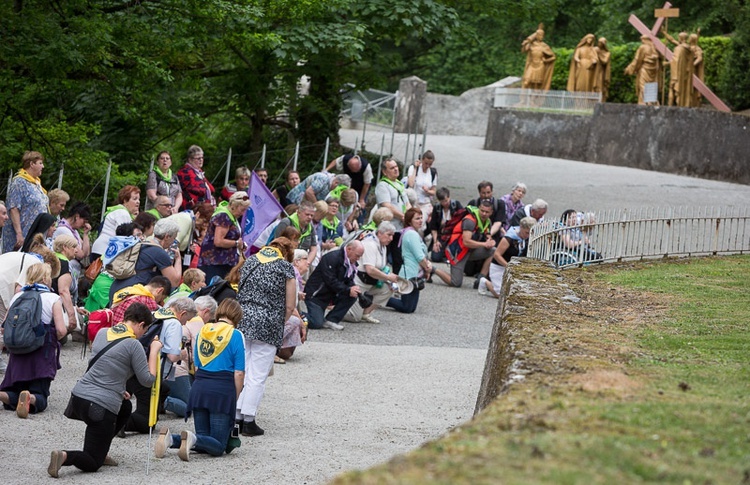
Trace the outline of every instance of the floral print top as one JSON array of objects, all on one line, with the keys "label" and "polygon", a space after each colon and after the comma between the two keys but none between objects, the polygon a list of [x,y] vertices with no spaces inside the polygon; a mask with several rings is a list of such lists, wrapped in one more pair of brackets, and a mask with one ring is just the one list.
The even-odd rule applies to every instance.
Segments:
[{"label": "floral print top", "polygon": [[206,234],[202,242],[198,266],[225,265],[235,266],[239,261],[239,254],[236,247],[226,248],[219,248],[214,245],[216,227],[220,226],[229,228],[225,238],[235,241],[241,237],[241,230],[229,217],[226,213],[218,213],[211,218]]},{"label": "floral print top", "polygon": [[[34,220],[39,214],[48,212],[49,199],[40,185],[34,184],[17,175],[11,182],[7,202],[7,206],[8,210],[15,208],[19,210],[21,227],[24,237],[28,232]],[[13,251],[16,243],[16,233],[10,220],[9,219],[3,228],[3,243],[2,247],[3,253]]]}]

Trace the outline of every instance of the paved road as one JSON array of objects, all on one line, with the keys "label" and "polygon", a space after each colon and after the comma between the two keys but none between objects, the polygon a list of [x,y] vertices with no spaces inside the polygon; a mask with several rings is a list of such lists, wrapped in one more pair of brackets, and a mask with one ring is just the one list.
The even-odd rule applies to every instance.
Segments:
[{"label": "paved road", "polygon": [[[150,477],[144,476],[148,444],[145,435],[115,440],[110,454],[121,461],[121,466],[86,475],[64,468],[60,481],[83,483],[163,483],[177,476],[195,483],[226,482],[311,484],[324,482],[342,471],[370,466],[413,448],[470,418],[474,407],[496,304],[494,300],[475,294],[468,278],[463,289],[450,289],[435,283],[422,294],[418,313],[407,317],[387,310],[377,312],[382,324],[349,324],[343,332],[313,331],[310,340],[287,365],[275,366],[257,422],[267,430],[266,436],[243,440],[243,448],[220,460],[199,456],[189,463],[182,463],[174,454],[163,460],[151,459]],[[454,196],[464,202],[475,195],[477,181],[483,177],[494,181],[500,196],[518,179],[529,185],[528,200],[541,196],[550,202],[552,215],[571,207],[588,210],[651,205],[750,204],[750,187],[642,171],[559,160],[483,151],[481,138],[429,136],[427,146],[435,152],[442,183],[450,186]],[[0,412],[0,456],[5,464],[3,483],[33,483],[47,479],[46,470],[50,449],[81,447],[84,426],[61,417],[70,389],[85,368],[77,345],[64,348],[63,367],[53,385],[49,411],[24,421],[11,412]],[[177,419],[164,419],[162,423],[179,432],[186,424]],[[371,133],[368,148],[380,147],[381,134]],[[342,138],[352,144],[359,132],[344,131]],[[397,137],[396,146],[404,146],[402,137]]]}]

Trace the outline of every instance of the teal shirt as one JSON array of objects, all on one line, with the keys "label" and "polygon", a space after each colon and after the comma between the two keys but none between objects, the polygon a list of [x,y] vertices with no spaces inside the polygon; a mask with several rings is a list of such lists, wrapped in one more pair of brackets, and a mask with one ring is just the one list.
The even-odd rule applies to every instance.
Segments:
[{"label": "teal shirt", "polygon": [[398,275],[407,279],[417,277],[420,269],[419,262],[425,258],[427,254],[427,249],[422,241],[418,232],[414,230],[408,230],[402,235],[401,244],[401,250],[404,263]]}]

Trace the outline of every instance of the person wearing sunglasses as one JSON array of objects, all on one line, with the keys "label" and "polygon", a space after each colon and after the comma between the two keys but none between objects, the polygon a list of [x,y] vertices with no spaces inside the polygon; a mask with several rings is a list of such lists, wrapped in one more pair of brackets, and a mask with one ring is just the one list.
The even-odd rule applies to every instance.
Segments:
[{"label": "person wearing sunglasses", "polygon": [[168,217],[173,214],[173,205],[169,197],[161,195],[157,197],[155,207],[145,212],[152,214],[158,220],[165,217]]},{"label": "person wearing sunglasses", "polygon": [[229,201],[224,201],[219,204],[210,220],[206,234],[202,242],[198,266],[206,275],[206,281],[210,283],[214,276],[225,277],[232,267],[238,264],[245,248],[242,240],[241,219],[250,205],[249,197],[246,191],[237,191],[230,197]]}]

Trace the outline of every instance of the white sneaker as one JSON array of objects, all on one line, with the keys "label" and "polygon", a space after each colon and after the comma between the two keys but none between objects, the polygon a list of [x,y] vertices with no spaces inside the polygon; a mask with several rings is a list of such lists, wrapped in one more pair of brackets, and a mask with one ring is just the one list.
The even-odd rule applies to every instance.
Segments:
[{"label": "white sneaker", "polygon": [[155,443],[154,451],[156,458],[163,458],[166,454],[166,450],[171,447],[172,443],[172,436],[167,427],[163,426],[159,431],[159,435]]},{"label": "white sneaker", "polygon": [[478,287],[478,291],[479,295],[485,296],[488,295],[488,291],[486,285],[488,281],[485,277],[480,277]]},{"label": "white sneaker", "polygon": [[196,435],[192,432],[187,430],[183,430],[181,434],[181,442],[178,454],[181,460],[185,461],[189,461],[189,457],[190,451],[195,445],[197,439]]},{"label": "white sneaker", "polygon": [[323,328],[325,328],[333,330],[339,330],[339,331],[344,329],[344,326],[340,324],[325,320],[323,324]]},{"label": "white sneaker", "polygon": [[363,313],[361,318],[360,321],[363,322],[375,324],[379,324],[380,322],[379,320],[371,316],[371,314],[367,314]]}]

